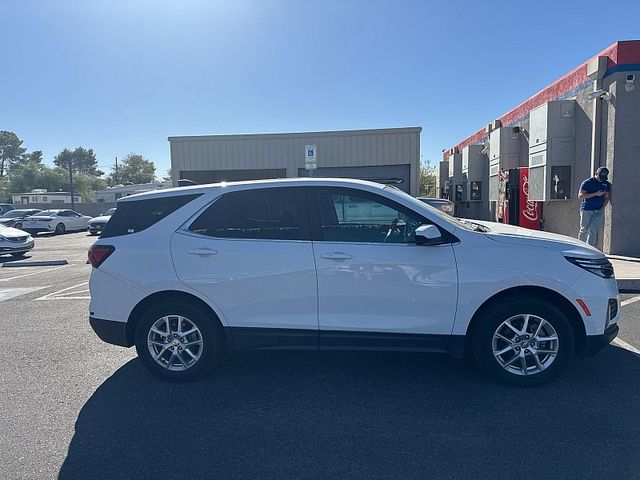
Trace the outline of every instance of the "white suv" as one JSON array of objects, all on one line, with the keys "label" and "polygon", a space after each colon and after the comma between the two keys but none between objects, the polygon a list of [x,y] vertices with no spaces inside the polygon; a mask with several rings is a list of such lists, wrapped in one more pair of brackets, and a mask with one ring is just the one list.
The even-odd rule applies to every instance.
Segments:
[{"label": "white suv", "polygon": [[501,381],[524,386],[541,384],[556,376],[573,352],[580,356],[592,354],[616,337],[620,315],[617,286],[611,265],[601,252],[573,238],[492,223],[459,221],[390,186],[355,180],[325,179],[294,179],[214,184],[144,193],[118,200],[118,209],[89,253],[92,266],[90,322],[97,335],[106,342],[124,346],[136,346],[139,357],[152,372],[173,380],[195,379],[208,374],[225,349],[354,349],[446,352],[473,358],[486,373]]}]

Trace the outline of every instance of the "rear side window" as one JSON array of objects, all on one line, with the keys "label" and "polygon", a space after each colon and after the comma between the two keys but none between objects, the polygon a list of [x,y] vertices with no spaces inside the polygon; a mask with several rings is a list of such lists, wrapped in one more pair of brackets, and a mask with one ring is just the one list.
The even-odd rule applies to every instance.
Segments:
[{"label": "rear side window", "polygon": [[304,192],[298,188],[274,188],[234,192],[223,195],[210,206],[193,222],[189,228],[192,232],[213,237],[226,238],[289,240],[310,240],[308,217]]},{"label": "rear side window", "polygon": [[120,236],[142,231],[156,223],[185,205],[201,195],[202,194],[191,194],[130,201],[127,201],[119,203],[116,211],[107,224],[101,235],[101,238]]}]

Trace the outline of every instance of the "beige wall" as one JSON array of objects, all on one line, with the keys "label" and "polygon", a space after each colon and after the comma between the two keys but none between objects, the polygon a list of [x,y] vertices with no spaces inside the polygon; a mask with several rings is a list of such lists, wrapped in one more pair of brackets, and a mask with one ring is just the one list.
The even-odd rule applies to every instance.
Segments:
[{"label": "beige wall", "polygon": [[411,193],[417,196],[418,190],[421,127],[387,129],[279,134],[190,136],[184,137],[169,137],[173,178],[175,186],[180,170],[205,170],[286,169],[286,177],[298,177],[298,168],[304,168],[304,146],[308,144],[317,144],[317,159],[319,167],[358,167],[411,164]]}]

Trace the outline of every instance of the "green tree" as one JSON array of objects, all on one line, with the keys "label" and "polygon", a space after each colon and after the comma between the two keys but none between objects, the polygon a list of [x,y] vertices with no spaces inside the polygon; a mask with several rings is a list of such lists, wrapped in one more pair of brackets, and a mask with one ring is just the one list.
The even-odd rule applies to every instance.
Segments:
[{"label": "green tree", "polygon": [[52,191],[65,190],[69,188],[69,183],[68,174],[64,169],[56,168],[50,168],[38,163],[30,162],[19,165],[12,169],[8,185],[8,190],[12,193],[30,192],[32,190],[37,188]]},{"label": "green tree", "polygon": [[117,174],[114,165],[108,179],[109,185],[114,185],[119,183],[130,182],[135,184],[150,183],[155,180],[155,166],[153,162],[144,158],[141,154],[129,153],[124,158],[118,167]]},{"label": "green tree", "polygon": [[20,163],[26,150],[22,145],[23,143],[14,132],[6,131],[0,131],[0,178],[4,177],[13,165]]},{"label": "green tree", "polygon": [[168,169],[166,175],[160,180],[164,183],[173,181],[172,180],[172,168]]},{"label": "green tree", "polygon": [[25,164],[28,163],[42,164],[43,162],[43,152],[39,150],[37,150],[32,152],[24,154],[23,161]]},{"label": "green tree", "polygon": [[69,170],[69,165],[71,165],[74,173],[80,173],[97,177],[101,176],[105,173],[97,169],[97,164],[98,164],[96,156],[92,149],[86,149],[82,147],[77,147],[72,151],[66,148],[61,151],[54,159],[54,164],[59,167]]},{"label": "green tree", "polygon": [[422,196],[437,197],[436,186],[436,177],[437,173],[436,168],[431,162],[432,161],[428,160],[420,165],[420,169],[419,190],[419,194]]}]

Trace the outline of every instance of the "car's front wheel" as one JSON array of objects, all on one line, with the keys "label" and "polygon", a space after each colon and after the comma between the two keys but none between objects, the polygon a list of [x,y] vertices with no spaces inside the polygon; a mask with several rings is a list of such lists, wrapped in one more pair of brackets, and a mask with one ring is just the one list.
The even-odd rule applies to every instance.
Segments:
[{"label": "car's front wheel", "polygon": [[151,372],[163,378],[174,381],[186,381],[199,379],[208,375],[221,355],[223,346],[221,329],[213,318],[204,309],[194,306],[168,302],[153,306],[142,315],[136,330],[136,350],[142,362]]},{"label": "car's front wheel", "polygon": [[572,329],[564,313],[550,302],[536,297],[522,300],[512,299],[494,305],[488,309],[480,319],[474,334],[473,343],[475,359],[482,370],[496,380],[515,386],[537,386],[549,382],[559,374],[574,349],[574,338]]},{"label": "car's front wheel", "polygon": [[55,234],[64,234],[66,230],[65,224],[64,223],[60,223],[56,226],[55,230]]}]

